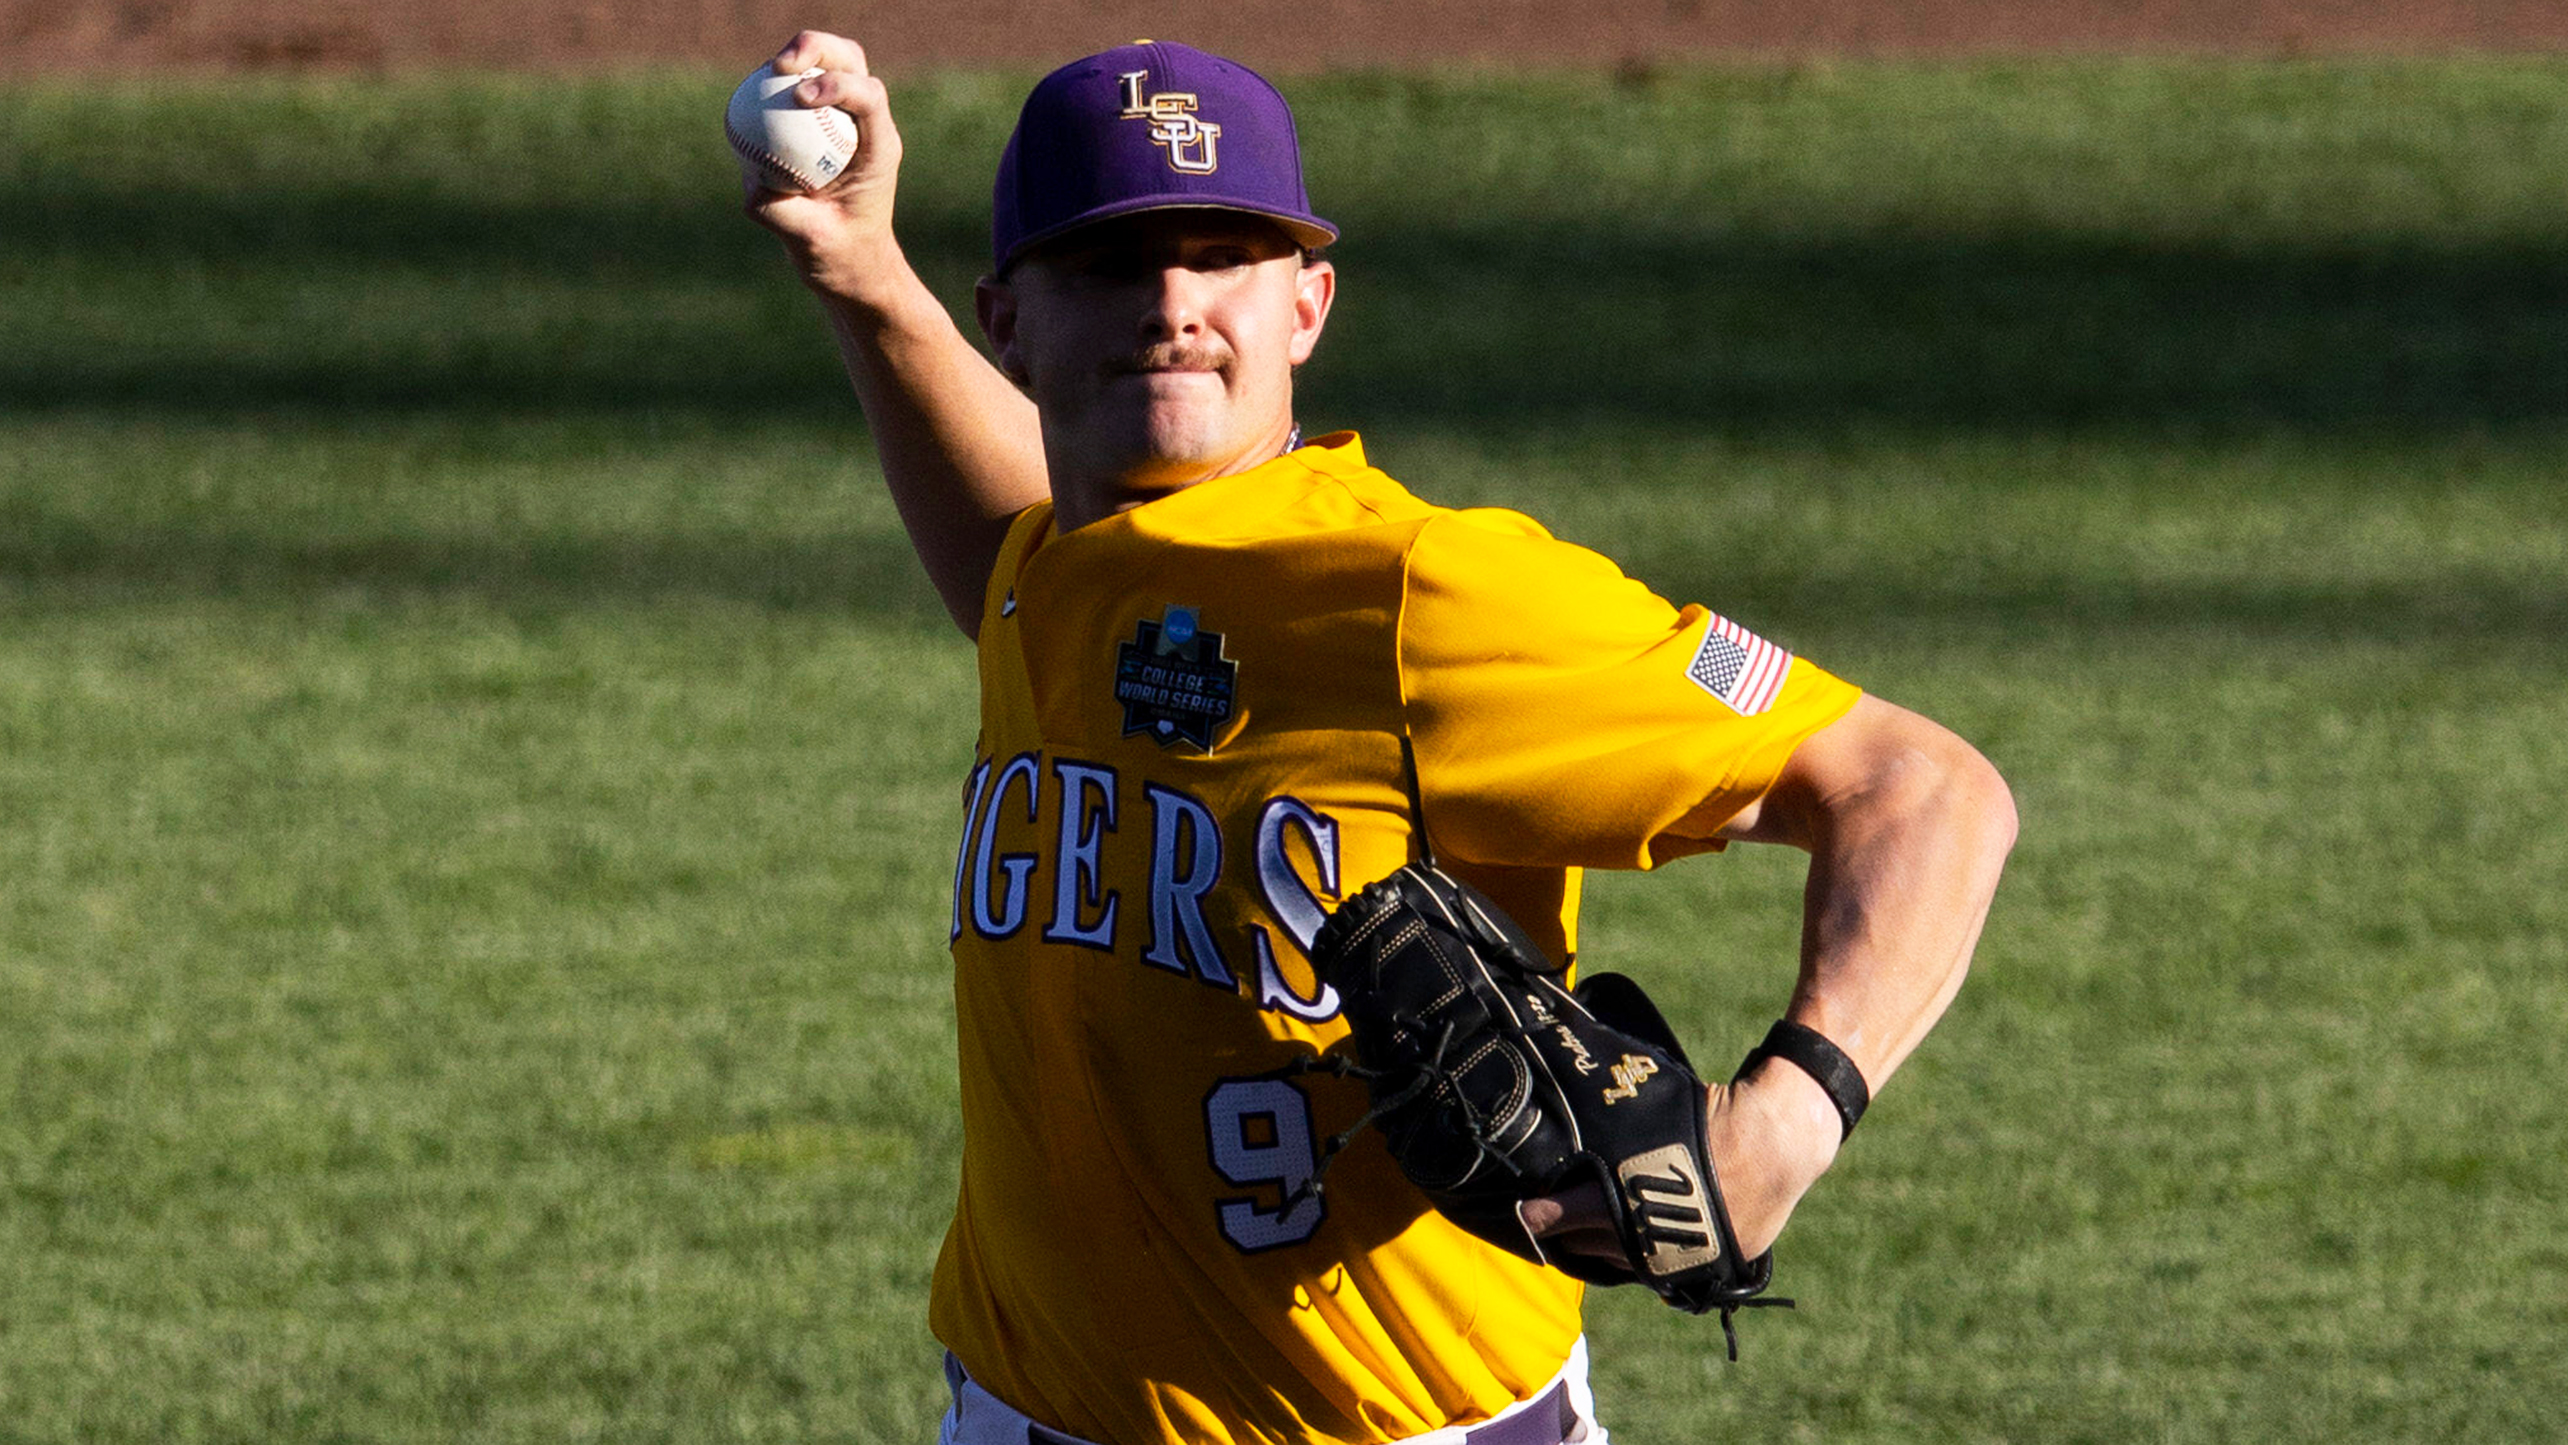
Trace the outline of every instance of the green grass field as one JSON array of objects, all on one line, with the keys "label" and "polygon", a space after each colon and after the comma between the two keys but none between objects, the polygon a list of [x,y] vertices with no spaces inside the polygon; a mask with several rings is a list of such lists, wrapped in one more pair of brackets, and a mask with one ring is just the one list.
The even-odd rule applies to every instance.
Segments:
[{"label": "green grass field", "polygon": [[[1376,457],[1429,496],[1513,505],[1979,741],[2015,783],[2025,832],[1968,990],[1786,1237],[1790,1314],[1750,1318],[1736,1368],[1712,1327],[1619,1292],[1591,1311],[1606,1420],[1629,1441],[2551,1441],[2568,1395],[2568,1130],[2548,1091],[2568,1063],[2568,498],[2568,64],[2481,63],[1864,65],[1524,81],[1353,76],[1298,84],[1321,209],[1347,226],[1339,318],[1305,385],[1307,423],[1364,428]],[[0,1442],[927,1440],[942,1393],[922,1306],[959,1147],[942,923],[972,718],[970,660],[915,573],[813,313],[738,200],[714,120],[727,77],[17,86],[0,95]],[[1595,885],[1587,946],[1657,989],[1703,1057],[1743,1050],[1784,997],[1798,904],[1795,858],[1752,851]],[[907,229],[928,273],[959,302],[982,244],[986,183],[1021,77],[905,83]]]}]

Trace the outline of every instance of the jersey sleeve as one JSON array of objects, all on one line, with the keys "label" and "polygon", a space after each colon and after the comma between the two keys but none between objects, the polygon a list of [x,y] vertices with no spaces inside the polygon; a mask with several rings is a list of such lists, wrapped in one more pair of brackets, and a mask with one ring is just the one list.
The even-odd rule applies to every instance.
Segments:
[{"label": "jersey sleeve", "polygon": [[1442,515],[1422,526],[1409,549],[1398,638],[1402,691],[1432,843],[1441,850],[1476,862],[1525,866],[1643,868],[1722,845],[1714,831],[1770,788],[1796,747],[1854,706],[1858,689],[1698,605],[1678,609],[1592,551],[1558,540],[1519,513],[1474,511]]}]

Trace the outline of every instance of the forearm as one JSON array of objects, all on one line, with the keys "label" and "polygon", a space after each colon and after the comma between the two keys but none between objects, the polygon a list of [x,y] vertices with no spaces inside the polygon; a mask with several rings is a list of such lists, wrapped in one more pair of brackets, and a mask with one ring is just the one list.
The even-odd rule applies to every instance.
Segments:
[{"label": "forearm", "polygon": [[1847,1053],[1876,1093],[1926,1036],[1960,988],[1987,916],[2002,864],[2015,836],[2015,813],[2005,785],[1977,754],[1957,744],[1940,752],[1906,749],[1864,790],[1837,800],[1815,840],[1805,895],[1801,967],[1787,1017],[1819,1031]]},{"label": "forearm", "polygon": [[862,47],[845,36],[804,30],[770,62],[780,75],[817,70],[792,91],[796,104],[845,110],[859,138],[852,161],[836,181],[816,193],[781,193],[744,181],[744,209],[780,238],[796,274],[819,298],[876,443],[887,483],[920,560],[949,613],[967,635],[977,635],[984,588],[1010,518],[1049,493],[1034,410],[963,335],[919,279],[894,237],[895,196],[903,146],[884,83],[870,74]]},{"label": "forearm", "polygon": [[1048,495],[1040,433],[1032,405],[957,328],[896,247],[887,244],[862,267],[862,284],[836,284],[825,274],[812,283],[871,431],[887,484],[920,559],[950,615],[967,635],[977,634],[986,580],[1012,515]]},{"label": "forearm", "polygon": [[[2013,803],[2002,779],[1976,751],[1922,717],[1866,699],[1845,723],[1807,744],[1775,793],[1739,821],[1729,835],[1794,844],[1810,852],[1800,970],[1786,1016],[1837,1043],[1876,1093],[1941,1017],[1963,981],[2017,826]],[[1804,1191],[1831,1166],[1843,1137],[1840,1116],[1826,1092],[1795,1064],[1769,1057],[1732,1087],[1716,1089],[1712,1149],[1723,1168],[1734,1220],[1752,1251],[1778,1235]]]}]

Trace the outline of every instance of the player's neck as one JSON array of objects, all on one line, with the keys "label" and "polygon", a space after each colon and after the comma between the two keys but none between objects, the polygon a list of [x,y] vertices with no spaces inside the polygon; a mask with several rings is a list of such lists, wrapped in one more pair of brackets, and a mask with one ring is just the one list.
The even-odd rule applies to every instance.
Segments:
[{"label": "player's neck", "polygon": [[1269,435],[1227,459],[1213,462],[1146,457],[1101,463],[1063,456],[1047,446],[1056,535],[1066,533],[1211,480],[1245,472],[1283,455],[1299,434],[1289,418]]}]

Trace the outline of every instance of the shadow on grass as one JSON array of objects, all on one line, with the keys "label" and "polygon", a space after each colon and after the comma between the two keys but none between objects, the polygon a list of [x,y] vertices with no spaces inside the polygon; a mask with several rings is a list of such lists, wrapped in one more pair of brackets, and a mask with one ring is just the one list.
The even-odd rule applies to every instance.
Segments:
[{"label": "shadow on grass", "polygon": [[[1343,297],[1328,343],[1306,377],[1306,415],[1322,426],[1426,422],[1507,434],[1579,417],[1752,432],[1825,433],[1852,425],[1991,430],[2104,426],[2200,434],[2247,430],[2400,432],[2552,423],[2568,416],[2568,242],[2551,236],[2439,249],[2387,242],[2296,250],[2161,246],[2068,234],[1634,234],[1611,223],[1509,229],[1420,217],[1374,224],[1339,247]],[[762,235],[726,207],[650,203],[481,206],[387,194],[131,193],[56,182],[0,193],[31,277],[56,258],[139,276],[191,275],[198,305],[243,343],[215,349],[191,338],[192,316],[121,315],[112,293],[76,312],[99,324],[23,334],[0,356],[0,406],[44,410],[109,406],[208,411],[287,405],[544,410],[568,406],[775,414],[844,410],[846,398],[819,326]],[[307,347],[226,288],[313,285],[363,307],[368,277],[395,273],[457,301],[430,314],[386,309]],[[951,304],[965,306],[984,245],[977,213],[914,207],[905,227],[921,268]],[[473,302],[499,284],[555,307],[540,333],[519,332],[506,309]]]},{"label": "shadow on grass", "polygon": [[[942,634],[948,623],[903,539],[875,534],[809,539],[548,536],[520,539],[368,536],[341,541],[169,527],[100,527],[19,507],[0,515],[0,593],[44,598],[48,605],[179,595],[318,602],[353,594],[371,600],[466,598],[509,610],[721,600],[782,612],[846,612]],[[1738,614],[1775,620],[1825,617],[1832,627],[1950,626],[1998,644],[2123,631],[2311,641],[2378,641],[2530,650],[2553,656],[2568,628],[2568,592],[2529,576],[2442,568],[2415,580],[2154,582],[2023,570],[1960,579],[1928,570],[1883,570],[1872,556],[1814,568],[1808,556],[1723,555],[1712,572],[1681,565],[1646,568],[1644,580],[1677,600],[1713,600]]]},{"label": "shadow on grass", "polygon": [[857,535],[823,539],[544,536],[504,539],[379,534],[340,540],[155,526],[99,527],[18,507],[0,513],[0,575],[22,592],[108,601],[148,595],[324,599],[352,593],[373,599],[470,597],[502,607],[578,606],[603,601],[643,604],[711,599],[782,611],[846,611],[942,629],[947,620],[905,540]]},{"label": "shadow on grass", "polygon": [[[1631,231],[1612,222],[1517,228],[1416,216],[1370,223],[1339,248],[1343,300],[1320,358],[1305,375],[1303,414],[1313,426],[1466,431],[1501,445],[1573,424],[1796,437],[1893,433],[2328,434],[2393,437],[2555,426],[2568,412],[2568,241],[2548,236],[2470,246],[2175,247],[2064,233],[1748,235]],[[0,412],[541,415],[557,412],[847,419],[852,409],[818,322],[762,235],[725,206],[640,201],[469,205],[382,191],[124,191],[56,179],[0,185],[16,276],[31,287],[100,277],[101,292],[16,329],[0,352]],[[900,538],[362,536],[341,541],[278,532],[92,527],[35,499],[0,518],[0,580],[53,594],[478,595],[503,605],[712,597],[783,609],[842,609],[943,624]],[[2505,575],[2421,578],[2414,586],[2263,584],[2119,586],[2019,572],[1958,583],[1923,571],[1816,573],[1725,561],[1717,595],[1749,614],[1898,622],[1931,616],[2020,637],[2060,628],[2189,628],[2294,635],[2556,639],[2568,614],[2560,594]],[[913,205],[904,222],[914,256],[939,293],[960,304],[982,259],[977,212]],[[308,287],[348,324],[308,338],[255,304]],[[382,276],[403,278],[394,295],[455,298],[453,307],[368,305]],[[489,295],[523,296],[552,310],[531,330]],[[1696,579],[1651,575],[1674,596]]]}]

